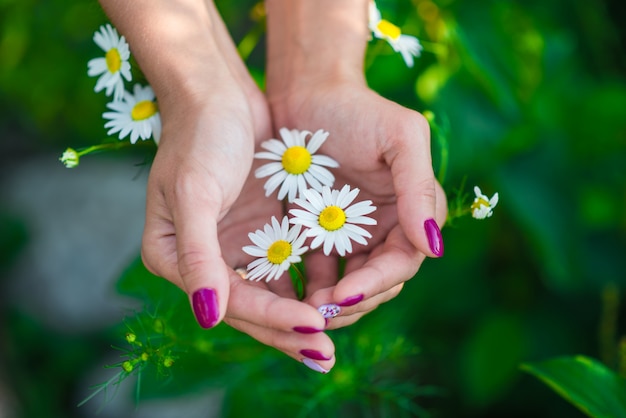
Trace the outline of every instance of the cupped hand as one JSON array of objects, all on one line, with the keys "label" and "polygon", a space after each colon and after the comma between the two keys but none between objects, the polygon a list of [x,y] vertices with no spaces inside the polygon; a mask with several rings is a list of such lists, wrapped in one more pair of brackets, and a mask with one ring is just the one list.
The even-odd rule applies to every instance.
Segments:
[{"label": "cupped hand", "polygon": [[[230,298],[225,319],[226,323],[252,336],[267,345],[275,347],[297,360],[304,361],[307,366],[321,372],[329,371],[335,363],[334,346],[330,338],[324,333],[325,321],[315,307],[297,300],[288,273],[268,284],[264,279],[257,281],[244,280],[240,275],[231,273]],[[282,203],[276,199],[264,196],[263,181],[254,177],[254,166],[239,198],[218,226],[218,233],[224,259],[229,266],[244,269],[254,259],[243,251],[243,247],[252,244],[247,234],[263,229],[265,225],[270,223],[273,216],[280,221],[284,216]]]},{"label": "cupped hand", "polygon": [[342,314],[330,321],[328,328],[336,328],[350,324],[382,303],[396,296],[402,288],[404,282],[413,277],[426,257],[442,257],[444,250],[440,229],[446,219],[447,207],[445,195],[434,176],[430,152],[429,123],[417,112],[403,107],[380,96],[358,81],[318,81],[314,84],[302,85],[290,95],[280,95],[270,101],[275,126],[314,131],[321,129],[329,131],[329,137],[319,152],[337,160],[340,166],[332,171],[336,178],[333,189],[339,189],[346,184],[361,190],[355,201],[371,200],[378,210],[369,215],[377,221],[376,226],[362,226],[373,235],[366,246],[353,243],[353,252],[345,256],[345,276],[338,281],[339,257],[336,252],[327,257],[319,250],[307,256],[308,297],[306,301],[314,307],[333,302],[342,307]]},{"label": "cupped hand", "polygon": [[163,133],[148,181],[146,220],[142,249],[143,262],[150,271],[173,282],[187,293],[200,327],[211,328],[224,319],[230,325],[306,364],[318,371],[328,371],[334,364],[334,347],[330,339],[323,333],[324,321],[316,309],[293,298],[279,296],[260,284],[244,281],[233,269],[246,265],[249,257],[241,249],[248,244],[248,233],[262,227],[273,216],[282,217],[282,207],[278,201],[265,198],[262,187],[250,174],[255,138],[260,141],[269,137],[271,130],[267,105],[260,91],[244,91],[235,84],[224,82],[214,96],[206,98],[188,97],[160,103],[163,123]]}]

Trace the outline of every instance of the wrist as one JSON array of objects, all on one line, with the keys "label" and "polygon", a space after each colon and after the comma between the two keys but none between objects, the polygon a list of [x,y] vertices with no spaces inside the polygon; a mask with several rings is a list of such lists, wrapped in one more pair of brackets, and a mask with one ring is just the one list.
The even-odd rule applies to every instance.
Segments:
[{"label": "wrist", "polygon": [[363,65],[365,51],[369,37],[367,24],[368,6],[367,0],[320,0],[313,2],[309,0],[266,0],[267,21],[267,95],[270,102],[283,101],[287,97],[303,89],[324,83],[359,82],[365,84]]},{"label": "wrist", "polygon": [[223,58],[214,33],[215,24],[203,0],[182,0],[174,2],[149,0],[136,0],[129,2],[122,0],[100,0],[102,6],[114,25],[128,42],[132,53],[142,72],[155,92],[161,105],[173,101],[178,101],[180,97],[197,100],[211,93],[207,80],[214,80],[211,84],[222,83],[230,78],[228,66]]}]

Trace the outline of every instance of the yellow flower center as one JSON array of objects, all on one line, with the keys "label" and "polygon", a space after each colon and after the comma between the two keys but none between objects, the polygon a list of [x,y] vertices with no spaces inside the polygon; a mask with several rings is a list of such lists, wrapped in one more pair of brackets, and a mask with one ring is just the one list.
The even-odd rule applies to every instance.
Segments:
[{"label": "yellow flower center", "polygon": [[106,52],[105,58],[106,62],[109,72],[114,73],[118,72],[120,70],[122,63],[121,57],[117,48],[112,48]]},{"label": "yellow flower center", "polygon": [[336,206],[328,206],[320,213],[319,218],[319,224],[325,229],[329,231],[334,231],[339,229],[343,226],[346,221],[346,216],[344,211],[340,208]]},{"label": "yellow flower center", "polygon": [[290,174],[298,175],[307,171],[310,166],[312,161],[312,157],[309,151],[304,146],[292,146],[283,153],[282,160],[282,164],[285,170]]},{"label": "yellow flower center", "polygon": [[279,240],[275,242],[268,248],[267,255],[268,260],[273,264],[281,264],[291,255],[292,251],[292,247],[290,243],[283,240]]},{"label": "yellow flower center", "polygon": [[377,29],[384,35],[394,40],[398,39],[401,35],[401,31],[399,27],[390,22],[386,20],[382,19],[377,25]]},{"label": "yellow flower center", "polygon": [[472,211],[477,210],[479,210],[481,206],[484,206],[489,207],[490,205],[488,201],[482,198],[476,198],[472,205],[471,206]]},{"label": "yellow flower center", "polygon": [[148,100],[144,100],[136,103],[131,112],[131,117],[134,121],[138,121],[147,119],[153,116],[158,112],[158,108],[156,103],[152,101]]}]

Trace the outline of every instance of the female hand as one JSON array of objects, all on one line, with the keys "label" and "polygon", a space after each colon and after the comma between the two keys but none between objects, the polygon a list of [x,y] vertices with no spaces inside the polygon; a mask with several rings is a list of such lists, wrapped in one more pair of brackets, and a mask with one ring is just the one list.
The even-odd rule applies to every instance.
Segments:
[{"label": "female hand", "polygon": [[307,275],[310,279],[307,302],[315,306],[334,302],[343,307],[343,314],[331,321],[328,328],[348,325],[380,304],[396,296],[401,289],[404,282],[414,276],[426,256],[441,257],[444,250],[439,225],[443,225],[447,212],[445,194],[434,177],[430,155],[429,129],[427,121],[418,113],[385,99],[358,82],[344,81],[321,82],[300,88],[297,95],[284,102],[275,102],[273,106],[276,124],[310,130],[324,129],[330,133],[320,152],[337,160],[340,166],[332,171],[336,176],[334,189],[339,189],[346,183],[361,190],[355,201],[371,200],[378,209],[369,216],[377,220],[377,225],[365,228],[373,235],[366,247],[355,243],[353,252],[346,255],[345,276],[338,282],[338,254],[328,257],[318,251],[307,257]]},{"label": "female hand", "polygon": [[260,341],[273,346],[319,371],[329,370],[334,363],[334,348],[326,335],[320,332],[325,322],[315,309],[298,301],[280,298],[268,290],[242,280],[232,269],[240,264],[241,249],[259,218],[280,213],[282,207],[260,196],[259,203],[249,184],[239,199],[251,166],[255,138],[265,139],[272,133],[267,103],[245,69],[213,4],[197,0],[169,2],[102,0],[103,6],[117,27],[128,39],[133,52],[156,93],[162,122],[162,135],[148,182],[145,226],[142,249],[143,262],[150,271],[174,283],[187,293],[199,324],[205,328],[213,327],[223,319]]}]

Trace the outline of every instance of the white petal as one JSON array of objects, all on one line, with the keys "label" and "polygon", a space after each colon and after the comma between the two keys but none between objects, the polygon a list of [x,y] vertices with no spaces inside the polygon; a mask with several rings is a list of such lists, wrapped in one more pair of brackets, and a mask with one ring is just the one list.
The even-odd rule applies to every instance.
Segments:
[{"label": "white petal", "polygon": [[[323,251],[325,255],[329,255],[332,250],[332,249],[335,244],[335,238],[336,234],[335,231],[334,231],[327,234],[325,239],[324,242]],[[342,255],[344,254],[339,254]]]},{"label": "white petal", "polygon": [[302,193],[307,200],[312,205],[315,210],[315,213],[319,214],[327,205],[325,204],[321,194],[317,191],[310,189],[307,190]]},{"label": "white petal", "polygon": [[352,218],[348,218],[348,222],[354,224],[373,225],[377,225],[377,221],[374,219],[370,217],[362,216]]},{"label": "white petal", "polygon": [[326,234],[316,235],[315,237],[311,243],[310,246],[311,249],[315,249],[319,247],[323,244]]},{"label": "white petal", "polygon": [[312,156],[312,163],[316,165],[329,167],[333,167],[334,168],[339,167],[339,163],[337,161],[330,157],[323,155],[322,155],[317,154]]},{"label": "white petal", "polygon": [[282,158],[282,156],[287,149],[287,148],[284,143],[276,139],[271,139],[261,143],[261,147],[274,154]]},{"label": "white petal", "polygon": [[339,192],[336,199],[337,204],[340,208],[344,209],[349,206],[356,197],[360,191],[358,188],[350,189],[349,185],[345,185]]},{"label": "white petal", "polygon": [[369,200],[365,201],[358,202],[351,206],[345,209],[346,217],[355,217],[365,215],[373,212],[376,210],[376,206],[372,206],[372,201]]},{"label": "white petal", "polygon": [[330,171],[323,167],[314,165],[310,165],[308,172],[316,178],[322,185],[331,187],[335,180],[334,176]]},{"label": "white petal", "polygon": [[245,252],[245,253],[254,257],[263,257],[267,256],[267,250],[264,250],[256,246],[246,246],[241,249]]},{"label": "white petal", "polygon": [[280,134],[286,147],[289,148],[292,146],[296,145],[296,137],[295,139],[293,134],[292,136],[292,132],[287,129],[283,127],[279,131]]},{"label": "white petal", "polygon": [[314,176],[309,173],[309,171],[307,171],[302,174],[306,182],[310,187],[311,188],[315,190],[321,190],[322,185]]},{"label": "white petal", "polygon": [[250,233],[249,232],[248,237],[254,244],[260,248],[267,250],[272,243],[272,241],[263,230],[258,230],[254,233]]},{"label": "white petal", "polygon": [[[297,182],[297,186],[296,190],[298,193],[297,197],[303,196],[302,195],[303,191],[307,189],[307,185],[305,179],[303,175],[297,175],[296,178]],[[296,197],[295,190],[292,197],[290,192],[290,197],[289,202],[293,202]]]},{"label": "white petal", "polygon": [[336,204],[335,200],[333,198],[333,194],[330,188],[328,187],[323,187],[322,190],[322,196],[323,206],[321,207],[325,207]]},{"label": "white petal", "polygon": [[[269,152],[259,152],[254,154],[254,158],[259,159],[266,159],[276,161],[281,161],[282,157],[279,155]],[[282,169],[282,163],[281,165],[280,163],[281,167]]]},{"label": "white petal", "polygon": [[284,181],[288,174],[284,171],[281,171],[271,176],[264,185],[264,188],[266,191],[265,195],[268,196],[275,191],[278,186]]},{"label": "white petal", "polygon": [[248,272],[252,271],[252,270],[258,266],[268,262],[267,257],[266,259],[264,255],[263,257],[259,258],[256,259],[249,263],[247,267]]},{"label": "white petal", "polygon": [[498,193],[495,193],[491,199],[490,198],[489,203],[492,209],[493,208],[497,205],[497,204],[499,200],[499,196]]},{"label": "white petal", "polygon": [[96,76],[106,72],[107,70],[106,59],[101,57],[95,58],[88,61],[88,73],[87,71],[88,76]]},{"label": "white petal", "polygon": [[352,246],[351,241],[348,236],[347,233],[346,234],[344,230],[338,230],[336,235],[336,247],[338,250],[341,256],[343,256],[342,251],[349,253],[353,252],[352,251]]},{"label": "white petal", "polygon": [[321,129],[314,133],[307,146],[306,147],[308,151],[312,154],[316,153],[321,146],[326,140],[330,132],[326,132]]},{"label": "white petal", "polygon": [[371,234],[366,230],[360,227],[353,224],[346,224],[342,228],[348,235],[352,239],[360,243],[367,243],[363,238],[371,238]]},{"label": "white petal", "polygon": [[297,181],[296,176],[290,175],[288,173],[285,179],[282,184],[278,194],[278,199],[282,201],[289,192],[290,198],[293,189],[294,198],[297,190]]}]

